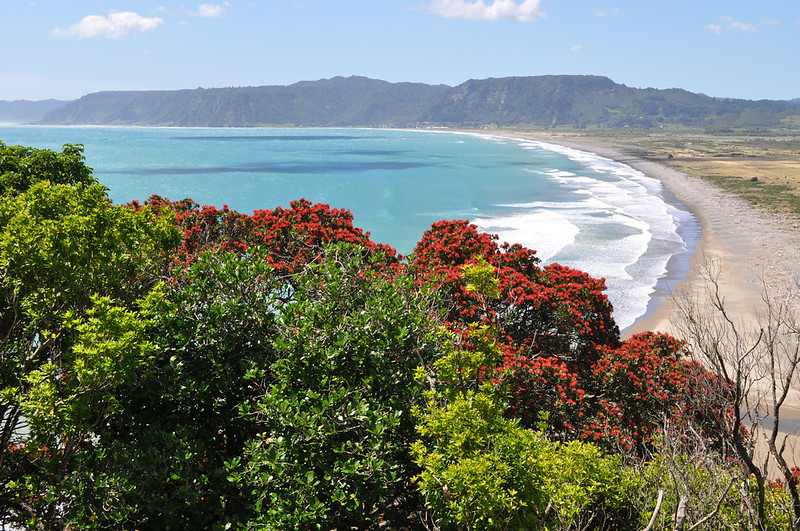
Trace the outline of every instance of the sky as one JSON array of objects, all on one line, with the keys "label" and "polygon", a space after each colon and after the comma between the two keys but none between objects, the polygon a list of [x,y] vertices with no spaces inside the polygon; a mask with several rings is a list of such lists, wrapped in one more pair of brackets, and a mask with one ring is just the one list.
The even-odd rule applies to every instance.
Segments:
[{"label": "sky", "polygon": [[800,0],[453,0],[229,0],[205,2],[194,0],[0,0],[0,47],[4,52],[0,68],[0,100],[76,99],[85,94],[109,90],[162,90],[291,84],[295,82],[356,75],[394,82],[408,81],[456,86],[470,79],[557,74],[601,75],[633,88],[679,88],[716,97],[752,99],[800,99]]}]

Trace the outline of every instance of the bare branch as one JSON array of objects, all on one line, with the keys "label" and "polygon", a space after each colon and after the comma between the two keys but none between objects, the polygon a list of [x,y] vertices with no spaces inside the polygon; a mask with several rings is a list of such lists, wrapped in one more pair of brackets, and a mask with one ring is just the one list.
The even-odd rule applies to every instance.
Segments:
[{"label": "bare branch", "polygon": [[664,488],[658,490],[658,494],[657,503],[650,520],[647,526],[642,531],[651,531],[655,523],[663,501],[664,493]]}]

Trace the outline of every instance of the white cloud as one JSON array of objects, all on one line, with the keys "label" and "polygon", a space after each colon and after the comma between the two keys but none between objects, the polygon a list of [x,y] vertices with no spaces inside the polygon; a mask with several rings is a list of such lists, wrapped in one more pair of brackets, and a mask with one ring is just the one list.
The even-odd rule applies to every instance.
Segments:
[{"label": "white cloud", "polygon": [[571,52],[578,52],[583,50],[583,45],[581,44],[578,44],[571,46],[570,49]]},{"label": "white cloud", "polygon": [[756,32],[757,30],[755,26],[749,23],[745,23],[734,21],[730,23],[731,28],[750,33]]},{"label": "white cloud", "polygon": [[145,18],[134,12],[117,12],[105,17],[98,15],[91,15],[84,17],[79,23],[71,25],[67,30],[54,29],[52,34],[57,37],[68,38],[72,37],[80,39],[97,37],[116,38],[126,37],[138,33],[146,33],[154,30],[160,25],[164,23],[163,19],[157,17]]},{"label": "white cloud", "polygon": [[[729,29],[750,33],[754,33],[758,31],[757,27],[750,23],[740,22],[729,16],[720,16],[720,19],[726,22]],[[717,24],[708,24],[705,29],[717,34],[722,33],[723,27]],[[765,24],[780,24],[776,21],[764,21]]]},{"label": "white cloud", "polygon": [[768,25],[774,26],[778,26],[782,25],[780,20],[770,19],[766,19],[762,21],[763,24]]},{"label": "white cloud", "polygon": [[617,7],[609,11],[597,11],[594,16],[601,17],[606,17],[610,15],[619,13],[619,8]]},{"label": "white cloud", "polygon": [[545,16],[544,12],[540,10],[540,0],[524,0],[519,4],[513,0],[491,0],[491,4],[486,5],[483,0],[472,1],[462,0],[434,0],[429,6],[429,11],[446,18],[482,21],[515,20],[522,22],[533,22]]},{"label": "white cloud", "polygon": [[197,10],[191,13],[194,16],[206,18],[218,18],[224,16],[230,7],[229,1],[222,4],[217,4],[213,5],[209,4],[202,4],[198,6]]}]

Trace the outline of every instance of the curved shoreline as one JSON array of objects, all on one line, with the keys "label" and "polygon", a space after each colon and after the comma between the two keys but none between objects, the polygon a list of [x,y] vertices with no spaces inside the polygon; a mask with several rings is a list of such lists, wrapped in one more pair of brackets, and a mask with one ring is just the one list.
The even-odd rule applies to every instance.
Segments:
[{"label": "curved shoreline", "polygon": [[[795,283],[800,277],[800,238],[796,231],[796,223],[758,209],[708,183],[662,164],[624,153],[616,146],[585,140],[566,140],[562,138],[511,131],[491,131],[493,135],[543,142],[594,153],[625,164],[662,183],[665,190],[673,196],[700,221],[700,233],[690,259],[686,278],[677,280],[668,286],[677,285],[677,292],[702,293],[707,285],[702,273],[711,261],[719,271],[718,283],[731,312],[741,319],[754,319],[765,289],[772,295]],[[666,332],[678,336],[673,318],[676,293],[669,287],[667,293],[654,293],[655,306],[623,331],[625,337],[644,331]]]}]

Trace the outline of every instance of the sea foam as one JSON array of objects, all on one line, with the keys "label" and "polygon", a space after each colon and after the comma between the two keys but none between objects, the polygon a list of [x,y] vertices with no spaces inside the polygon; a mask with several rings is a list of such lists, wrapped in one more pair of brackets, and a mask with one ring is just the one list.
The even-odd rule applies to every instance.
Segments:
[{"label": "sea foam", "polygon": [[576,198],[575,202],[533,202],[501,205],[519,211],[515,215],[475,219],[476,224],[483,230],[498,234],[501,240],[520,243],[535,250],[544,263],[557,262],[605,279],[609,298],[615,308],[614,315],[620,329],[625,329],[646,313],[658,281],[667,273],[667,265],[674,256],[686,252],[687,245],[679,231],[691,216],[688,212],[665,200],[660,182],[627,165],[592,153],[547,143],[516,139],[522,149],[555,151],[578,164],[578,171],[569,171],[559,168],[531,171],[545,176],[555,184],[573,190]]}]

